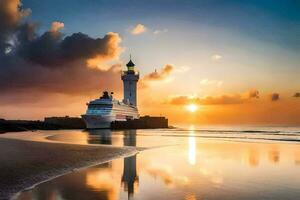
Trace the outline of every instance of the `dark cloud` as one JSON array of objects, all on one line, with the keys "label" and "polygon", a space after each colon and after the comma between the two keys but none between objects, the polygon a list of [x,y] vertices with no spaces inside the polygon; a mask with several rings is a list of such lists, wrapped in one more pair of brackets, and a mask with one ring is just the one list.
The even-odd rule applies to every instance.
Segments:
[{"label": "dark cloud", "polygon": [[[103,38],[98,38],[94,39],[85,34],[81,33],[75,33],[62,39],[62,33],[55,31],[48,31],[39,37],[32,37],[34,31],[27,28],[27,30],[20,33],[23,43],[20,47],[18,52],[24,59],[33,63],[41,65],[47,67],[58,67],[77,60],[84,60],[93,59],[99,56],[103,58],[102,62],[103,61],[115,58],[119,53],[119,49],[118,44],[120,40],[118,34],[114,33],[109,33]],[[27,38],[32,38],[31,40]]]},{"label": "dark cloud", "polygon": [[270,97],[271,101],[278,101],[280,99],[280,95],[277,93],[274,93],[270,94]]},{"label": "dark cloud", "polygon": [[8,46],[9,48],[9,44],[7,41],[17,28],[21,19],[26,16],[30,13],[30,9],[22,9],[20,0],[1,0],[0,3],[0,55]]},{"label": "dark cloud", "polygon": [[293,97],[297,97],[296,98],[300,97],[300,92],[298,92],[294,94]]},{"label": "dark cloud", "polygon": [[111,65],[107,64],[118,57],[121,51],[120,45],[121,39],[117,33],[108,33],[102,38],[93,38],[83,33],[75,33],[67,37],[59,31],[65,25],[61,22],[53,22],[49,30],[39,35],[36,23],[25,21],[24,18],[29,14],[29,10],[22,9],[20,0],[0,0],[0,88],[1,92],[0,96],[18,95],[35,92],[36,94],[47,93],[59,93],[83,95],[99,90],[108,85],[109,89],[117,90],[120,83],[119,77],[120,65]]}]

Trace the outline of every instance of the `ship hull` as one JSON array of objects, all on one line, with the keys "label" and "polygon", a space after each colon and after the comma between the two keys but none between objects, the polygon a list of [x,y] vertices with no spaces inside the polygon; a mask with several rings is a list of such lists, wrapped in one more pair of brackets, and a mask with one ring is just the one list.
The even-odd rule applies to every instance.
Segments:
[{"label": "ship hull", "polygon": [[82,115],[82,117],[86,125],[86,128],[89,129],[103,129],[110,128],[111,126],[111,122],[115,121],[116,120],[114,116],[108,116],[90,115]]}]

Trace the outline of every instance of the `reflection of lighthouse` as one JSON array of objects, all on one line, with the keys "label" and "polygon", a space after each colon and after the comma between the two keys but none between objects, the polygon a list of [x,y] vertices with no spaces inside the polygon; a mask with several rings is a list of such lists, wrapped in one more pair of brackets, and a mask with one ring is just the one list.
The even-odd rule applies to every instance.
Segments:
[{"label": "reflection of lighthouse", "polygon": [[[124,188],[128,193],[128,197],[134,194],[134,189],[135,183],[138,183],[138,177],[136,167],[136,155],[130,157],[124,158],[124,166],[123,170],[122,183],[124,184]],[[136,146],[136,130],[130,130],[124,132],[124,137],[123,142],[124,140],[124,146]]]}]

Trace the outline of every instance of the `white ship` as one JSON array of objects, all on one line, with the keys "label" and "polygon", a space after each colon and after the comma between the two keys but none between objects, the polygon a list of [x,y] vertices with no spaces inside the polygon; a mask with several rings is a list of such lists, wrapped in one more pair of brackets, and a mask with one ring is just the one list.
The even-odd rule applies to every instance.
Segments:
[{"label": "white ship", "polygon": [[125,121],[128,119],[135,119],[139,118],[137,106],[137,83],[139,79],[139,74],[135,70],[135,64],[130,60],[127,65],[127,70],[122,72],[121,77],[123,81],[124,100],[122,101],[117,100],[112,97],[112,92],[109,96],[109,93],[105,91],[101,97],[97,99],[90,101],[87,105],[88,107],[86,113],[81,116],[85,122],[87,128],[89,129],[106,128],[110,128],[111,122],[116,121]]}]

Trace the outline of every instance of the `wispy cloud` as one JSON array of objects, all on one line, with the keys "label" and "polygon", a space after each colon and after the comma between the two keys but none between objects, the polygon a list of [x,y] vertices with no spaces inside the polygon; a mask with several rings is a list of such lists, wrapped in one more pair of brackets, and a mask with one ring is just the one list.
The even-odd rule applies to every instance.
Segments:
[{"label": "wispy cloud", "polygon": [[178,105],[184,105],[192,103],[202,105],[220,105],[239,104],[245,103],[248,101],[253,98],[258,98],[258,91],[256,90],[251,90],[243,94],[229,94],[218,96],[210,96],[202,97],[190,96],[179,96],[171,97],[168,101],[169,104]]},{"label": "wispy cloud", "polygon": [[152,32],[156,35],[160,34],[169,32],[168,31],[168,29],[158,29]]},{"label": "wispy cloud", "polygon": [[223,57],[223,56],[219,54],[215,54],[211,56],[211,59],[214,61],[218,61],[222,59]]},{"label": "wispy cloud", "polygon": [[130,34],[137,35],[141,34],[147,31],[147,27],[145,25],[141,24],[137,24],[130,32],[132,33]]},{"label": "wispy cloud", "polygon": [[174,70],[175,72],[182,73],[186,72],[190,70],[190,67],[188,66],[178,66],[180,67],[176,67]]},{"label": "wispy cloud", "polygon": [[218,87],[221,87],[223,85],[223,81],[218,80],[214,80],[204,79],[200,81],[200,84],[205,86],[214,85]]}]

